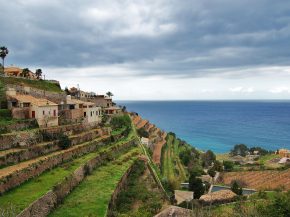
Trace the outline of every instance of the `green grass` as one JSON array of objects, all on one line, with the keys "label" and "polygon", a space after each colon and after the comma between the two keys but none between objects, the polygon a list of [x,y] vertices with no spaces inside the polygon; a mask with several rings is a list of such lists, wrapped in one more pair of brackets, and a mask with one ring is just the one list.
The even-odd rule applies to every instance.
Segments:
[{"label": "green grass", "polygon": [[274,154],[266,154],[268,155],[261,156],[259,160],[259,161],[261,164],[265,164],[266,162],[275,158],[279,158],[279,156]]},{"label": "green grass", "polygon": [[127,153],[116,160],[94,170],[92,174],[90,175],[75,189],[71,193],[55,211],[48,216],[53,217],[59,216],[63,217],[70,216],[70,217],[77,216],[75,217],[84,216],[105,216],[107,209],[108,204],[110,200],[112,194],[122,176],[133,163],[136,157],[132,157],[132,154],[140,150],[138,148],[134,148]]},{"label": "green grass", "polygon": [[71,174],[73,171],[86,162],[93,158],[97,156],[99,152],[103,151],[108,150],[113,146],[130,140],[133,136],[133,135],[119,140],[115,143],[109,146],[105,146],[100,148],[95,152],[90,153],[81,157],[65,163],[49,171],[44,172],[39,177],[33,178],[16,188],[11,190],[4,194],[0,198],[0,209],[6,207],[10,204],[14,204],[13,205],[18,213],[39,197],[43,195],[48,191],[52,189],[52,187],[61,181],[67,176]]},{"label": "green grass", "polygon": [[67,176],[69,175],[76,169],[83,164],[97,155],[95,152],[76,159],[70,162],[65,163],[49,171],[45,172],[38,177],[32,179],[26,182],[20,186],[7,192],[0,197],[0,208],[6,207],[10,204],[15,207],[16,213],[18,213],[28,206],[32,202],[43,195],[48,191],[52,189],[52,187],[61,181]]},{"label": "green grass", "polygon": [[30,87],[39,89],[58,93],[62,92],[61,88],[56,84],[48,81],[42,80],[32,80],[19,78],[9,77],[0,77],[0,82],[2,82],[6,84],[18,85],[23,84]]},{"label": "green grass", "polygon": [[[162,174],[168,181],[173,182],[177,184],[181,182],[184,182],[186,179],[186,172],[180,160],[179,155],[180,148],[179,145],[180,141],[173,136],[168,134],[167,141],[162,151]],[[178,187],[177,185],[175,186]]]}]

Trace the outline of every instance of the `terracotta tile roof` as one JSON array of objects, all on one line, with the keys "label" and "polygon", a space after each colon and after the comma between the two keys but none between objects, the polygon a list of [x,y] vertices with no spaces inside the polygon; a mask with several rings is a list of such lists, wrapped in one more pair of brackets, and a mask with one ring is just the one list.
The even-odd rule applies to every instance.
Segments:
[{"label": "terracotta tile roof", "polygon": [[221,201],[225,200],[234,199],[237,195],[233,192],[230,190],[222,190],[218,191],[211,193],[206,194],[201,196],[200,199],[201,201],[208,202],[212,201],[213,202]]},{"label": "terracotta tile roof", "polygon": [[28,95],[16,95],[14,96],[9,96],[14,99],[15,99],[20,102],[25,103],[30,103],[37,106],[57,106],[57,104],[50,101],[46,99],[35,98],[35,97]]},{"label": "terracotta tile roof", "polygon": [[90,106],[91,105],[96,105],[94,103],[90,102],[88,102],[76,99],[69,99],[68,101],[67,99],[67,104],[75,104],[73,105],[77,104],[81,104]]}]

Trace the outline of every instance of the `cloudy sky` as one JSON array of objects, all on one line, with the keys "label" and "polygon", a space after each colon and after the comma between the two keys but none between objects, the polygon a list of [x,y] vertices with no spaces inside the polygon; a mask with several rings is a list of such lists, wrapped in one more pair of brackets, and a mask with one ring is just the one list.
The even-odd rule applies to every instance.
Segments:
[{"label": "cloudy sky", "polygon": [[0,44],[7,46],[10,52],[6,59],[6,65],[14,65],[31,69],[42,68],[47,78],[60,80],[63,87],[80,85],[80,89],[102,93],[111,90],[117,99],[238,99],[290,99],[290,1],[286,0],[139,0],[132,1],[126,0],[15,0],[11,1],[0,0],[1,16]]}]

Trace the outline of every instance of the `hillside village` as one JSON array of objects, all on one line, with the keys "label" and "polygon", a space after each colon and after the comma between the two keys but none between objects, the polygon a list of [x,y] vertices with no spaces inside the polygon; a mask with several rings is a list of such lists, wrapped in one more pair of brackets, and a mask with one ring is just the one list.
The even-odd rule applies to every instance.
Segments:
[{"label": "hillside village", "polygon": [[[114,104],[112,92],[101,95],[83,91],[76,87],[61,89],[60,84],[57,80],[45,80],[43,73],[39,68],[35,73],[26,68],[13,67],[5,67],[0,73],[0,83],[3,83],[0,114],[0,210],[5,216],[119,216],[234,216],[235,209],[233,205],[242,207],[255,216],[263,216],[249,205],[252,200],[262,201],[270,207],[274,206],[276,196],[289,200],[286,191],[290,190],[290,150],[280,149],[276,153],[268,152],[259,148],[250,148],[239,145],[235,146],[232,153],[226,156],[219,156],[210,151],[201,151],[191,146],[171,132],[165,132],[136,113],[127,111],[125,107]],[[267,208],[261,208],[261,213],[267,212]]]},{"label": "hillside village", "polygon": [[[12,118],[17,119],[35,119],[40,127],[45,127],[58,126],[64,123],[79,123],[83,122],[89,124],[100,123],[101,121],[102,114],[111,115],[120,113],[121,108],[115,106],[112,100],[111,96],[101,95],[97,95],[93,93],[88,93],[74,87],[71,88],[65,92],[60,90],[58,93],[43,89],[37,89],[23,83],[17,84],[13,84],[9,83],[9,78],[30,79],[28,80],[36,81],[41,79],[36,76],[36,74],[30,71],[26,77],[21,77],[21,69],[16,67],[9,67],[4,70],[4,77],[7,78],[6,90],[7,104],[7,108],[11,110]],[[59,81],[44,81],[52,85],[59,86]]]}]

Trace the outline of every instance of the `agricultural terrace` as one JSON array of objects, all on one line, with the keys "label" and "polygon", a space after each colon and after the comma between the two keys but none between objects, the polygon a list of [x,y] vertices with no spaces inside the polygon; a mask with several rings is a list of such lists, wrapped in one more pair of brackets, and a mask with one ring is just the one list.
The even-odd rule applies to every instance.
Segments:
[{"label": "agricultural terrace", "polygon": [[180,145],[179,147],[180,142],[179,140],[175,138],[172,134],[168,134],[167,139],[167,143],[163,146],[162,151],[162,165],[161,169],[163,177],[166,177],[168,180],[182,182],[186,180],[186,173],[184,167],[181,162],[179,157]]},{"label": "agricultural terrace", "polygon": [[139,148],[132,148],[129,152],[122,156],[107,164],[96,169],[78,186],[73,191],[54,212],[49,215],[50,217],[65,216],[77,217],[82,216],[92,216],[90,217],[99,216],[105,216],[107,212],[108,205],[112,195],[119,181],[123,175],[134,162],[139,154]]},{"label": "agricultural terrace", "polygon": [[139,160],[134,163],[127,179],[126,185],[122,191],[118,194],[116,202],[116,207],[113,208],[112,216],[136,216],[149,217],[153,216],[160,211],[161,208],[166,204],[168,205],[164,198],[164,194],[159,188],[157,184],[154,180],[151,174],[144,161]]},{"label": "agricultural terrace", "polygon": [[21,84],[21,85],[42,90],[59,93],[63,92],[60,87],[60,86],[55,83],[43,80],[32,80],[20,78],[8,77],[1,77],[0,75],[0,82],[5,83],[3,84],[17,85]]},{"label": "agricultural terrace", "polygon": [[[75,171],[76,169],[90,160],[96,157],[101,153],[104,153],[105,151],[110,152],[113,147],[120,144],[130,140],[132,138],[132,134],[127,138],[122,139],[115,143],[109,145],[109,147],[105,146],[101,147],[96,151],[70,161],[63,164],[43,173],[37,177],[33,178],[19,186],[3,194],[0,198],[0,209],[4,210],[8,208],[12,203],[12,207],[15,213],[20,213],[24,209],[29,206],[30,203],[42,196],[60,182]],[[21,198],[21,200],[18,199]]]},{"label": "agricultural terrace", "polygon": [[235,180],[239,180],[240,182],[244,184],[244,187],[251,188],[259,190],[271,190],[279,188],[281,188],[285,190],[290,190],[290,169],[285,169],[287,170],[280,170],[282,171],[276,170],[254,171],[229,172],[222,173],[220,179],[220,183],[224,184],[229,185]]}]

